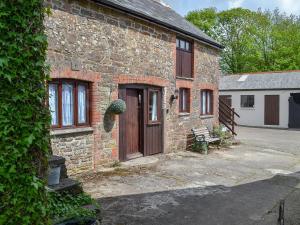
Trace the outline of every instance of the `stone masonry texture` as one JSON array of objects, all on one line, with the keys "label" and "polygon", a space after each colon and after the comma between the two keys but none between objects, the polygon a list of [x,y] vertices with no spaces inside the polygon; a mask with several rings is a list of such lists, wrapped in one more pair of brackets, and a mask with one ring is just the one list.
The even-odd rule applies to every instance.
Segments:
[{"label": "stone masonry texture", "polygon": [[[91,105],[92,117],[91,126],[94,130],[90,133],[66,134],[62,136],[53,136],[52,141],[53,153],[66,157],[69,174],[77,174],[89,171],[113,160],[118,160],[119,156],[118,141],[118,116],[111,123],[112,129],[107,130],[104,117],[109,104],[118,97],[118,85],[127,83],[148,84],[163,87],[164,93],[165,126],[164,133],[164,152],[186,150],[191,128],[206,124],[209,128],[218,123],[218,82],[220,74],[219,61],[219,50],[194,40],[194,69],[193,79],[176,78],[175,72],[176,66],[176,33],[154,24],[139,19],[118,11],[96,4],[92,1],[70,0],[46,0],[45,5],[51,8],[51,15],[46,18],[45,25],[48,38],[48,62],[51,66],[51,78],[62,78],[79,79],[93,82],[92,89],[93,95]],[[171,104],[170,97],[180,87],[191,88],[191,112],[187,115],[179,115],[178,100]],[[214,115],[204,118],[200,116],[200,89],[209,89],[214,91]]]}]

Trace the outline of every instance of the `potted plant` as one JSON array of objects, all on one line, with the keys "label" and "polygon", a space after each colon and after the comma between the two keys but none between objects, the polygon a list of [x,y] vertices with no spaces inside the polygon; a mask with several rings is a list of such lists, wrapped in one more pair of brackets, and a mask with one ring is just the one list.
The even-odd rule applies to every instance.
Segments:
[{"label": "potted plant", "polygon": [[110,104],[110,105],[108,109],[108,113],[109,112],[113,114],[118,114],[116,115],[124,113],[126,110],[126,105],[125,101],[122,100],[122,99],[118,99],[114,101]]}]

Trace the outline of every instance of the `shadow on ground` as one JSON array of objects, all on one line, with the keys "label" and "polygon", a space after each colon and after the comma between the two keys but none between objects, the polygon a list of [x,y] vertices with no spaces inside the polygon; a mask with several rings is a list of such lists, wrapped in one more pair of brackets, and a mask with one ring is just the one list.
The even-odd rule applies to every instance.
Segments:
[{"label": "shadow on ground", "polygon": [[285,215],[286,221],[285,225],[300,225],[300,172],[287,175],[276,175],[270,179],[258,181],[232,187],[216,186],[200,187],[159,192],[98,199],[103,208],[103,224],[106,225],[207,225],[268,225],[277,224],[278,208],[279,199],[286,199],[286,206]]}]

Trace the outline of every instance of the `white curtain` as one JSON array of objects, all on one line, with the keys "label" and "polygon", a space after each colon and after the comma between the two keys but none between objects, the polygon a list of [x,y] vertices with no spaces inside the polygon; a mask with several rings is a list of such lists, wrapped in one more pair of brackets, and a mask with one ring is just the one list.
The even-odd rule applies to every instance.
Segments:
[{"label": "white curtain", "polygon": [[206,93],[204,90],[202,93],[202,114],[206,114]]},{"label": "white curtain", "polygon": [[51,124],[54,125],[58,125],[58,98],[57,85],[55,84],[49,84],[49,106],[51,113]]},{"label": "white curtain", "polygon": [[74,116],[73,111],[74,107],[73,105],[74,103],[73,98],[74,100],[73,93],[73,85],[69,83],[64,83],[62,86],[62,122],[63,126],[69,126],[74,124]]},{"label": "white curtain", "polygon": [[211,106],[211,99],[210,98],[211,96],[209,91],[206,91],[207,99],[207,107],[208,105],[207,110],[207,114],[208,114],[212,113],[210,112]]},{"label": "white curtain", "polygon": [[185,95],[187,95],[186,90],[187,89],[183,89],[182,92],[182,110],[185,111],[187,110],[186,99],[187,96]]},{"label": "white curtain", "polygon": [[157,119],[157,92],[152,92],[152,111],[151,120],[153,121],[157,121],[158,117]]},{"label": "white curtain", "polygon": [[83,85],[78,85],[78,122],[81,123],[86,123],[86,87]]}]

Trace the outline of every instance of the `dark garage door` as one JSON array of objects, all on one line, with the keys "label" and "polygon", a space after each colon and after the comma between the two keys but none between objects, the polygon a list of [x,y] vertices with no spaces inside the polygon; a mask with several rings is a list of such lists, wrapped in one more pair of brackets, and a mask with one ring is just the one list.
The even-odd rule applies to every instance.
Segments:
[{"label": "dark garage door", "polygon": [[295,93],[290,95],[292,96],[289,99],[289,128],[300,128],[300,93]]}]

